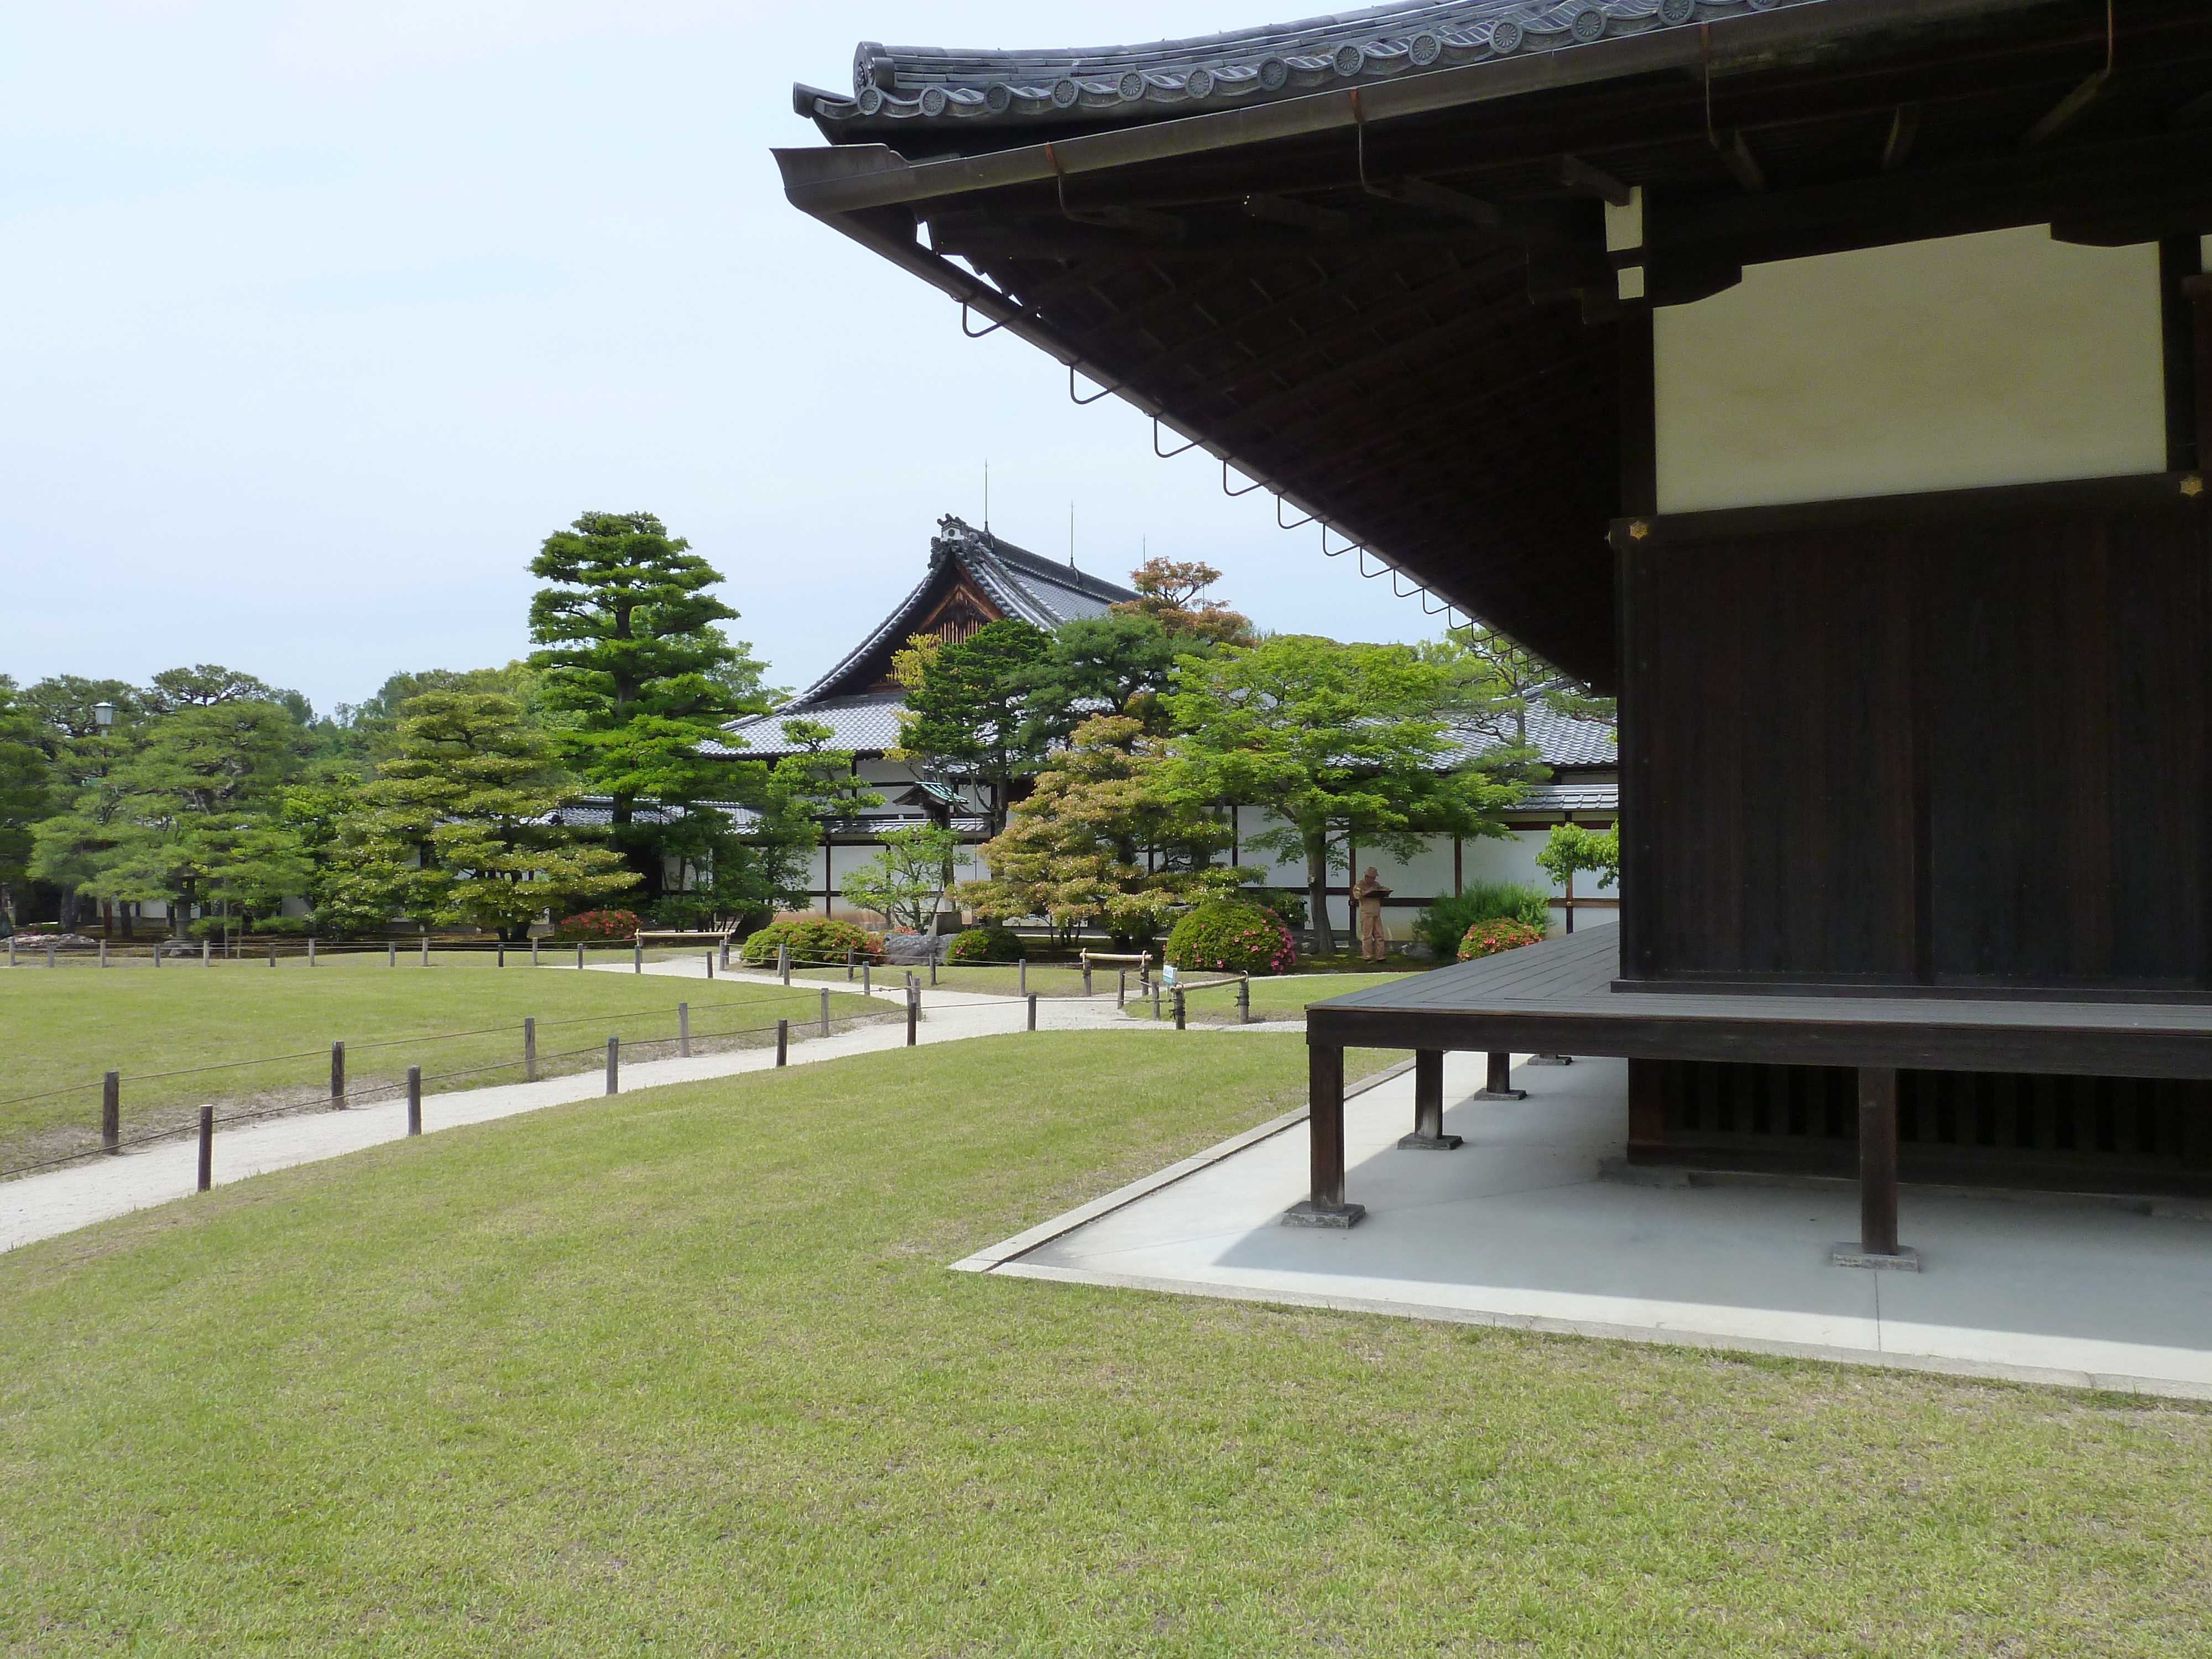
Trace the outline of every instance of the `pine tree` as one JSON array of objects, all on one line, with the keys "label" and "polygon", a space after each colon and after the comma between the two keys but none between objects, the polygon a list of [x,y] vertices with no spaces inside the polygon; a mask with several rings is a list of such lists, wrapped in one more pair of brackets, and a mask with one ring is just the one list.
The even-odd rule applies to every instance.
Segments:
[{"label": "pine tree", "polygon": [[403,704],[393,751],[361,792],[361,810],[340,824],[333,846],[329,908],[332,921],[357,927],[379,924],[400,913],[424,921],[470,925],[520,939],[540,912],[579,909],[635,884],[637,878],[612,848],[587,844],[561,823],[560,808],[573,797],[573,784],[559,771],[550,738],[526,723],[515,700],[495,693],[430,692]]}]

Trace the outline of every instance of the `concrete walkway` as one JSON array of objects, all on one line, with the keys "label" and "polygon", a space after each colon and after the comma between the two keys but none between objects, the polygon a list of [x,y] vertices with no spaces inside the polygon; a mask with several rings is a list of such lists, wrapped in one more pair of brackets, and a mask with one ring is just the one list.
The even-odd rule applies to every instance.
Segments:
[{"label": "concrete walkway", "polygon": [[1412,1078],[1395,1076],[1346,1102],[1347,1196],[1369,1206],[1366,1218],[1348,1231],[1284,1227],[1279,1216],[1306,1193],[1307,1139],[1297,1111],[957,1264],[969,1271],[1352,1310],[2185,1397],[2212,1398],[2212,1225],[2180,1206],[1904,1190],[1900,1223],[1926,1270],[1913,1273],[1835,1267],[1832,1246],[1856,1236],[1856,1196],[1848,1185],[1643,1185],[1600,1178],[1626,1136],[1625,1064],[1585,1059],[1566,1068],[1520,1066],[1525,1103],[1476,1103],[1482,1055],[1449,1057],[1445,1128],[1468,1139],[1455,1152],[1401,1151],[1395,1141],[1412,1127]]},{"label": "concrete walkway", "polygon": [[[197,1141],[187,1136],[112,1158],[98,1158],[0,1184],[0,1252],[194,1193],[197,1183]],[[337,1157],[405,1136],[405,1102],[402,1099],[349,1109],[282,1115],[234,1127],[217,1127],[212,1179],[221,1185],[289,1166]],[[595,1070],[544,1080],[429,1095],[422,1102],[425,1133],[604,1096],[604,1073]],[[1024,1030],[1027,1008],[1018,1000],[924,988],[918,1042],[931,1044]],[[773,1068],[773,1047],[623,1064],[622,1092]],[[805,1037],[804,1024],[795,1020],[790,1063],[810,1064],[903,1046],[905,1022],[896,1018],[826,1036]],[[1163,1029],[1120,1015],[1110,994],[1090,999],[1039,997],[1039,1030]],[[646,964],[648,974],[704,978],[704,957]],[[876,998],[892,1012],[902,1006],[903,991],[896,983],[876,988]],[[716,979],[774,986],[774,975],[734,972]]]}]

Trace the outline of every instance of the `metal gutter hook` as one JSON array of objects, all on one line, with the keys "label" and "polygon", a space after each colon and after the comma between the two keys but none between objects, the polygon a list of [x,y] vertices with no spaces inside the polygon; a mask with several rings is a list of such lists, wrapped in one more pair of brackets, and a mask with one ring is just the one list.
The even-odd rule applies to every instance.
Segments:
[{"label": "metal gutter hook", "polygon": [[1293,524],[1283,524],[1280,514],[1283,498],[1279,491],[1275,499],[1275,514],[1279,529],[1292,530],[1303,527],[1306,524],[1316,521],[1319,514],[1310,514]]},{"label": "metal gutter hook", "polygon": [[1075,364],[1071,362],[1067,364],[1069,380],[1069,395],[1072,401],[1079,406],[1087,406],[1113,394],[1121,388],[1114,386],[1106,386],[1099,392],[1088,398],[1077,396],[1075,389],[1077,372]]},{"label": "metal gutter hook", "polygon": [[1197,439],[1193,439],[1173,452],[1161,452],[1158,447],[1160,422],[1158,414],[1152,416],[1152,441],[1156,456],[1160,459],[1170,459],[1198,446],[1200,441]]},{"label": "metal gutter hook", "polygon": [[963,298],[961,304],[963,332],[969,338],[979,338],[1006,326],[1006,319],[995,322],[983,331],[973,331],[969,327],[968,321],[970,302]]},{"label": "metal gutter hook", "polygon": [[1340,556],[1345,552],[1362,548],[1362,544],[1347,541],[1346,546],[1331,550],[1328,544],[1329,526],[1325,523],[1322,526],[1322,550],[1326,557],[1333,558]]},{"label": "metal gutter hook", "polygon": [[1222,488],[1225,495],[1235,498],[1265,487],[1264,481],[1255,481],[1241,489],[1231,489],[1228,483],[1229,471],[1229,462],[1224,457],[1221,462],[1222,479]]},{"label": "metal gutter hook", "polygon": [[1365,568],[1367,549],[1363,545],[1358,548],[1358,557],[1356,562],[1359,573],[1364,579],[1374,580],[1389,572],[1392,568],[1386,561],[1379,570],[1370,572]]}]

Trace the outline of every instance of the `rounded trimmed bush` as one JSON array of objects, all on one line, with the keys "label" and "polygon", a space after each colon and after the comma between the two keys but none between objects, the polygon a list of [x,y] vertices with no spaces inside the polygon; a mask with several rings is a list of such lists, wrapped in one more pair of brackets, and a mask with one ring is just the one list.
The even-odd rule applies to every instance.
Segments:
[{"label": "rounded trimmed bush", "polygon": [[601,909],[580,913],[563,919],[556,924],[552,938],[562,941],[625,939],[634,937],[642,925],[638,914],[621,909]]},{"label": "rounded trimmed bush", "polygon": [[756,963],[775,960],[779,945],[787,945],[793,965],[842,964],[849,950],[856,960],[874,958],[869,933],[853,923],[826,919],[775,922],[747,937],[739,951],[744,961]]},{"label": "rounded trimmed bush", "polygon": [[1528,923],[1516,917],[1500,916],[1478,921],[1468,927],[1458,947],[1458,960],[1464,961],[1493,955],[1510,950],[1542,942],[1545,934]]},{"label": "rounded trimmed bush", "polygon": [[1289,930],[1273,912],[1257,904],[1231,900],[1204,903],[1179,920],[1169,935],[1165,960],[1182,970],[1270,975],[1287,973],[1295,962],[1296,951]]},{"label": "rounded trimmed bush", "polygon": [[945,961],[956,964],[975,964],[1016,962],[1024,955],[1023,943],[1019,937],[1006,927],[987,925],[965,929],[952,938],[946,949]]}]

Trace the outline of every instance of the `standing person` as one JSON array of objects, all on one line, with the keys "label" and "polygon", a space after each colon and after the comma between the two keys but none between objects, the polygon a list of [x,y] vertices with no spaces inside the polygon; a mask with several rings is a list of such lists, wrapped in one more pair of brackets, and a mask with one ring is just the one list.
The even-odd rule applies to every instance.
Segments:
[{"label": "standing person", "polygon": [[1380,882],[1377,868],[1370,866],[1351,891],[1358,908],[1358,936],[1362,958],[1380,962],[1387,957],[1387,946],[1381,918],[1382,902],[1392,890]]}]

